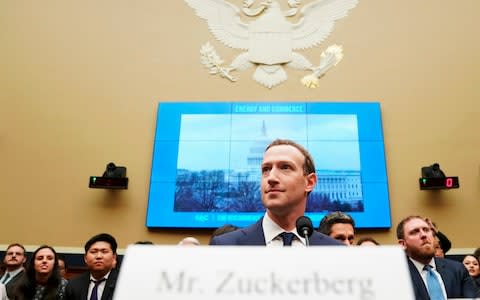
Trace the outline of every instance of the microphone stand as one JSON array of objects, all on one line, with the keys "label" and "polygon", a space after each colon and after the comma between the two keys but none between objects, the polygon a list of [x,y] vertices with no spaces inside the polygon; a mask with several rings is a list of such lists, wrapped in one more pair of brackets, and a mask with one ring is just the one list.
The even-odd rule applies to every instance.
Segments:
[{"label": "microphone stand", "polygon": [[308,228],[304,228],[303,231],[303,235],[305,239],[306,243],[306,247],[309,247],[310,246],[308,232]]}]

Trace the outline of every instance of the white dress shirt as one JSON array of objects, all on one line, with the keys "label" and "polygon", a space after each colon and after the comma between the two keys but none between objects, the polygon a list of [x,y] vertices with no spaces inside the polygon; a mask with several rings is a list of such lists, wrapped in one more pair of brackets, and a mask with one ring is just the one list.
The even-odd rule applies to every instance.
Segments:
[{"label": "white dress shirt", "polygon": [[[419,262],[409,257],[409,258],[415,266],[421,276],[424,283],[425,287],[427,287],[427,272],[424,268],[425,264]],[[447,299],[447,296],[445,286],[442,278],[440,274],[437,272],[434,258],[432,258],[429,264],[432,268],[432,270],[434,274],[437,278],[439,282],[445,299]]]},{"label": "white dress shirt", "polygon": [[280,234],[284,232],[289,232],[294,233],[295,237],[292,242],[292,247],[306,247],[306,243],[305,239],[300,236],[295,228],[287,231],[283,229],[278,225],[269,217],[267,213],[265,213],[262,223],[266,245],[268,247],[283,247],[283,240]]},{"label": "white dress shirt", "polygon": [[[102,278],[106,279],[104,281],[98,284],[97,291],[97,295],[98,299],[101,299],[103,292],[105,288],[106,283],[108,279],[110,272],[109,272]],[[97,281],[91,274],[90,276],[90,282],[88,291],[88,295],[87,299],[90,299],[95,283],[95,281]]]}]

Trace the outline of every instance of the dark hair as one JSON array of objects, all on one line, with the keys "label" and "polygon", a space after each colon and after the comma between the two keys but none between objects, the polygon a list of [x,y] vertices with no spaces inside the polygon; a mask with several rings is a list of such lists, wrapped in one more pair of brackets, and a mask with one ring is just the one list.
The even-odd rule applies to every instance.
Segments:
[{"label": "dark hair", "polygon": [[116,254],[117,247],[117,243],[114,237],[111,235],[107,233],[101,233],[92,237],[86,242],[84,247],[85,249],[85,253],[87,253],[90,248],[94,243],[99,242],[104,242],[109,243],[114,254]]},{"label": "dark hair", "polygon": [[413,216],[409,216],[401,220],[398,224],[396,229],[397,239],[404,239],[405,232],[404,231],[404,227],[407,222],[414,219],[420,219],[424,221],[428,224],[425,220],[425,218],[420,216],[415,216],[411,215]]},{"label": "dark hair", "polygon": [[311,155],[310,154],[304,147],[297,143],[291,140],[285,139],[276,139],[267,146],[265,150],[266,151],[272,147],[274,146],[285,145],[289,145],[294,147],[300,151],[303,155],[305,158],[303,168],[304,172],[304,176],[316,172],[314,161]]},{"label": "dark hair", "polygon": [[357,245],[361,245],[363,243],[368,241],[374,243],[376,245],[381,245],[372,237],[363,237],[358,240]]},{"label": "dark hair", "polygon": [[332,212],[324,216],[320,222],[319,226],[318,231],[324,234],[329,235],[331,234],[331,230],[333,225],[339,223],[347,224],[351,224],[354,229],[355,229],[355,223],[352,217],[349,215],[340,211],[335,211],[337,212]]},{"label": "dark hair", "polygon": [[135,244],[140,245],[154,245],[154,243],[153,242],[148,240],[143,240],[145,241],[139,241],[135,242]]},{"label": "dark hair", "polygon": [[480,264],[480,259],[474,254],[467,254],[463,256],[462,261],[462,263],[464,259],[468,256],[474,257],[474,258],[478,261],[476,262]]},{"label": "dark hair", "polygon": [[53,252],[54,256],[54,264],[52,272],[47,282],[45,291],[42,300],[53,300],[57,298],[57,292],[59,287],[61,283],[61,277],[59,272],[58,263],[58,256],[56,252],[53,247],[46,245],[42,245],[34,251],[32,255],[28,261],[25,272],[20,279],[18,284],[15,288],[15,296],[13,299],[25,300],[34,298],[37,283],[36,280],[35,259],[38,252],[43,249],[49,249]]},{"label": "dark hair", "polygon": [[65,257],[65,255],[60,253],[57,253],[57,257],[59,261],[60,260],[64,262],[65,270],[67,270],[67,265]]},{"label": "dark hair", "polygon": [[479,259],[480,261],[480,248],[478,248],[474,251],[473,255],[477,257],[477,259]]}]

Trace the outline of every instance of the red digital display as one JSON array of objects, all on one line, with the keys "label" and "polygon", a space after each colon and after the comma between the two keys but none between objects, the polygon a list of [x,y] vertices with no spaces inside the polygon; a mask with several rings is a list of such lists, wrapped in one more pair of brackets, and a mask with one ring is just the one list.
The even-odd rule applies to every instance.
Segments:
[{"label": "red digital display", "polygon": [[421,178],[419,179],[420,189],[424,190],[439,189],[448,189],[459,188],[459,181],[458,177],[446,177],[442,178]]}]

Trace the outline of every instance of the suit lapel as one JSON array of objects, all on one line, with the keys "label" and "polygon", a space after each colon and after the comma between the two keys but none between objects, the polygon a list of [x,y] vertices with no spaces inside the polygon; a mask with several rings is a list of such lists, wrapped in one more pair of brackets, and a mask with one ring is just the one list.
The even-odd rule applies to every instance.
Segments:
[{"label": "suit lapel", "polygon": [[439,273],[441,277],[448,297],[452,290],[452,286],[450,286],[451,281],[452,283],[451,276],[451,275],[445,262],[445,260],[441,259],[435,258],[435,263],[437,272]]},{"label": "suit lapel", "polygon": [[81,294],[80,299],[88,299],[88,293],[90,282],[90,274],[91,273],[88,272],[84,273],[83,284],[81,285],[87,288],[81,288],[80,292]]},{"label": "suit lapel", "polygon": [[244,234],[243,238],[239,241],[241,243],[239,244],[247,245],[264,246],[266,245],[263,228],[262,224],[263,220],[263,216],[255,223],[253,225],[242,230]]},{"label": "suit lapel", "polygon": [[101,300],[108,300],[112,299],[114,290],[115,289],[117,274],[117,270],[113,269],[110,273],[106,282],[104,290],[102,295]]},{"label": "suit lapel", "polygon": [[417,300],[429,300],[430,298],[427,289],[421,276],[417,269],[411,260],[407,257],[408,264],[411,277],[412,284],[414,289],[415,296]]}]

